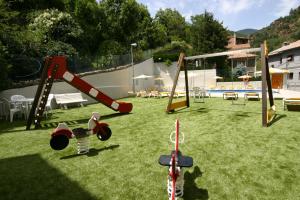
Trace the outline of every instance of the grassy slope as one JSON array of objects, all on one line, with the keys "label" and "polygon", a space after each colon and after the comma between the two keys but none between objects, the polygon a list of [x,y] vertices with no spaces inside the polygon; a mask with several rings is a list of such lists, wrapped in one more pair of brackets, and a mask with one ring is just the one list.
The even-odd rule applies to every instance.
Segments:
[{"label": "grassy slope", "polygon": [[185,172],[185,199],[300,199],[300,171],[299,144],[300,114],[296,112],[283,112],[280,101],[276,102],[279,107],[279,120],[268,128],[261,128],[261,108],[259,102],[249,102],[246,106],[232,105],[230,101],[226,101],[219,99],[207,99],[206,103],[192,103],[191,107],[169,115],[163,113],[168,99],[125,99],[134,103],[134,109],[132,114],[119,116],[112,111],[98,104],[66,110],[55,110],[51,119],[43,122],[51,126],[51,122],[67,121],[71,128],[84,127],[92,111],[99,111],[104,116],[103,121],[108,122],[113,132],[111,139],[105,142],[101,142],[94,136],[90,137],[92,151],[89,155],[76,156],[75,140],[71,140],[70,145],[63,151],[52,151],[49,146],[49,134],[53,128],[45,128],[41,130],[24,131],[23,122],[17,122],[12,125],[7,122],[1,124],[0,141],[0,192],[2,199],[151,199],[167,199],[166,184],[167,168],[158,165],[157,160],[161,154],[169,154],[172,147],[169,141],[169,135],[173,128],[175,119],[179,118],[182,125],[181,131],[185,133],[185,143],[181,145],[182,153],[194,157],[194,167]]}]

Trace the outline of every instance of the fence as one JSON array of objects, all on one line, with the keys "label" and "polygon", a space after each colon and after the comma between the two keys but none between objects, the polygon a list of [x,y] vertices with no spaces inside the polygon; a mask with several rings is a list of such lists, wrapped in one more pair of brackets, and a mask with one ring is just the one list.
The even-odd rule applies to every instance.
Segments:
[{"label": "fence", "polygon": [[[12,66],[13,66],[8,73],[8,78],[7,83],[10,83],[2,89],[12,88],[16,88],[24,86],[32,85],[37,84],[38,80],[41,75],[42,70],[44,65],[44,58],[40,58],[24,57],[16,55],[18,56],[14,56]],[[89,57],[79,57],[81,56],[68,57],[68,69],[73,73],[79,73],[90,72],[96,70],[105,70],[115,68],[122,66],[131,65],[132,60],[132,55],[130,54],[118,55],[96,56],[95,58]],[[135,65],[136,64],[144,61],[152,57],[152,50],[144,51],[140,51],[136,50],[133,55]]]}]

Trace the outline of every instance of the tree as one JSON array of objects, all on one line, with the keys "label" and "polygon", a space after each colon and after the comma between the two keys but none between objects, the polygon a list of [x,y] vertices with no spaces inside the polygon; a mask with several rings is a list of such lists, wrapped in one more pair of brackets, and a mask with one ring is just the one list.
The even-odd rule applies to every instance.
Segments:
[{"label": "tree", "polygon": [[94,0],[70,0],[66,6],[69,12],[80,26],[83,32],[78,39],[76,44],[73,44],[76,48],[82,55],[93,56],[98,53],[99,45],[104,39],[103,34],[106,30],[104,26],[106,18],[103,10],[99,8],[98,3]]},{"label": "tree", "polygon": [[169,42],[179,40],[186,40],[186,31],[185,33],[186,25],[185,18],[176,10],[175,9],[173,10],[168,8],[164,10],[161,9],[156,13],[155,20],[159,22],[161,24],[166,27],[167,33],[168,38]]},{"label": "tree", "polygon": [[14,44],[18,44],[16,39],[17,35],[16,32],[19,28],[18,23],[17,25],[17,20],[19,13],[20,12],[14,11],[13,11],[7,7],[7,4],[3,1],[0,0],[0,72],[1,70],[0,77],[1,81],[0,82],[0,91],[7,88],[9,84],[8,75],[9,70],[12,66],[10,62],[14,48]]},{"label": "tree", "polygon": [[119,43],[123,46],[128,48],[129,45],[133,42],[143,41],[147,41],[146,35],[144,30],[148,28],[146,27],[151,24],[151,18],[149,13],[147,9],[144,5],[138,3],[134,0],[103,0],[100,4],[100,8],[104,11],[105,15],[106,21],[103,25],[105,28],[104,38],[107,40],[113,40]]},{"label": "tree", "polygon": [[73,48],[72,44],[80,35],[83,32],[77,22],[75,22],[71,15],[67,13],[59,11],[56,9],[47,9],[39,14],[33,21],[29,26],[30,29],[34,34],[39,41],[38,41],[45,49],[44,55],[52,55],[63,54],[70,55],[75,54],[76,50]]},{"label": "tree", "polygon": [[192,20],[191,29],[190,34],[191,32],[191,42],[196,53],[200,54],[216,52],[225,50],[225,46],[227,45],[228,30],[227,29],[223,27],[222,23],[221,23],[214,19],[214,18],[213,14],[205,11],[205,13],[200,15],[192,16],[191,19]]}]

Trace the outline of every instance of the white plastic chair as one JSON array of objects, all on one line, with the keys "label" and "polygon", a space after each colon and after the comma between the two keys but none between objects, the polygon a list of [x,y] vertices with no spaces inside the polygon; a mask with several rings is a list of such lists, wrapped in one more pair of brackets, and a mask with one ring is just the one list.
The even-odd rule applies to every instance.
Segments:
[{"label": "white plastic chair", "polygon": [[51,112],[52,111],[52,107],[51,104],[53,97],[54,99],[54,94],[49,94],[45,108],[45,114],[47,119],[48,115],[48,112]]},{"label": "white plastic chair", "polygon": [[27,102],[28,103],[26,100],[27,100],[26,97],[25,97],[21,95],[12,95],[11,98],[11,106],[12,104],[11,108],[19,109],[24,116],[26,120],[27,119],[28,111],[27,112],[28,108]]},{"label": "white plastic chair", "polygon": [[5,98],[3,98],[0,100],[4,102],[4,111],[6,119],[9,115],[10,119],[10,122],[13,122],[13,118],[16,113],[20,113],[23,114],[22,109],[16,106],[14,105],[16,104],[11,104],[11,102],[10,102]]}]

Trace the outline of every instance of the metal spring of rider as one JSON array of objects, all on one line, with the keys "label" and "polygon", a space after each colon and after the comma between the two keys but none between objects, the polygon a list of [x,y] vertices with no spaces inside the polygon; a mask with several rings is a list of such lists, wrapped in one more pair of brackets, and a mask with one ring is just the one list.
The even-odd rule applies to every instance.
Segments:
[{"label": "metal spring of rider", "polygon": [[89,137],[79,137],[81,138],[77,138],[77,153],[80,154],[84,154],[89,152]]},{"label": "metal spring of rider", "polygon": [[[176,186],[175,197],[181,197],[183,196],[184,184],[184,175],[183,170],[184,172],[183,168],[177,167],[176,171],[177,169],[179,172],[179,176],[177,178],[176,182]],[[169,174],[168,177],[167,187],[169,199],[171,199],[172,193],[172,178]],[[168,169],[171,170],[171,167]]]}]

